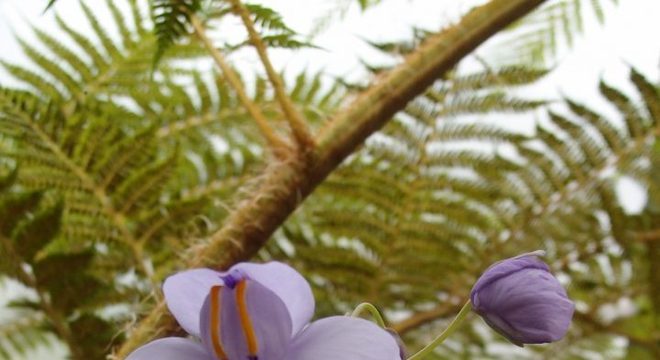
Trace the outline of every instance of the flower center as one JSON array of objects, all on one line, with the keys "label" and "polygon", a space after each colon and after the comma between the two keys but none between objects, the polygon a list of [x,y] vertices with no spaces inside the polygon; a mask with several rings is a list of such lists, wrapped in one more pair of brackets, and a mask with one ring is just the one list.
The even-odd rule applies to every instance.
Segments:
[{"label": "flower center", "polygon": [[[234,290],[236,305],[236,309],[247,347],[248,353],[247,360],[258,360],[258,343],[256,333],[248,310],[247,295],[248,282],[245,275],[241,272],[236,270],[221,277],[227,288]],[[221,296],[222,286],[212,286],[210,294],[210,314],[211,318],[210,325],[211,341],[214,354],[220,360],[229,360],[222,345],[221,334],[221,305],[222,301]]]},{"label": "flower center", "polygon": [[242,280],[247,278],[247,276],[241,271],[237,269],[235,269],[230,272],[220,277],[225,285],[226,286],[231,289],[234,289],[238,283]]}]

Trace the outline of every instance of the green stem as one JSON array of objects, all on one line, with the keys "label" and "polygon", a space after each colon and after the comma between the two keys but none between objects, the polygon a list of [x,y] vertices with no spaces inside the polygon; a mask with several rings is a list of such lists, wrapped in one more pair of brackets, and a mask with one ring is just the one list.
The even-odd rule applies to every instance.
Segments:
[{"label": "green stem", "polygon": [[462,308],[458,314],[446,329],[428,345],[421,350],[417,353],[407,359],[409,360],[418,360],[423,358],[429,354],[457,329],[472,309],[471,301],[470,303],[469,299]]},{"label": "green stem", "polygon": [[376,307],[370,303],[360,303],[351,314],[351,317],[358,317],[365,311],[369,312],[376,322],[381,328],[385,328],[386,326],[382,316]]}]

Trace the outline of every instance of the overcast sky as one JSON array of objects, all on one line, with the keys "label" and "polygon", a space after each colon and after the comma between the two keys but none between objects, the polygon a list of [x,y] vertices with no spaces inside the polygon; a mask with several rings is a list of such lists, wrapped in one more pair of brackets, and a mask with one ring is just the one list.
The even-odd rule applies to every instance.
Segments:
[{"label": "overcast sky", "polygon": [[[587,33],[579,37],[573,49],[561,54],[557,68],[533,91],[541,96],[552,97],[564,94],[606,110],[608,105],[597,96],[597,83],[600,78],[630,91],[631,87],[626,84],[628,65],[633,65],[655,81],[659,80],[660,42],[657,37],[660,32],[660,0],[621,0],[616,8],[611,0],[599,0],[605,5],[606,25],[600,26],[593,17],[588,17],[586,23]],[[435,30],[455,20],[471,6],[484,1],[468,0],[385,0],[383,4],[362,15],[356,6],[350,6],[343,20],[325,30],[313,41],[325,50],[307,50],[296,53],[277,51],[270,52],[277,68],[322,70],[331,75],[356,80],[364,75],[359,59],[384,60],[377,52],[368,47],[362,39],[381,41],[410,38],[412,25]],[[0,0],[0,59],[21,63],[24,59],[14,38],[14,32],[31,39],[26,24],[31,23],[51,31],[54,27],[52,12],[42,14],[46,0]],[[319,24],[320,19],[330,14],[338,14],[337,5],[358,2],[354,0],[272,0],[260,2],[279,10],[289,25],[301,33],[308,33]],[[75,28],[86,28],[75,0],[59,0],[54,8]],[[619,193],[624,205],[633,210],[641,208],[645,199],[644,190],[624,182]],[[251,53],[241,52],[231,58],[234,63],[247,70],[260,70],[260,66]],[[63,355],[51,352],[29,358],[55,360]],[[221,35],[232,37],[237,24],[228,24]],[[0,86],[13,84],[0,69]],[[94,0],[93,9],[106,12],[102,1]],[[480,51],[487,57],[489,52],[487,43]],[[14,292],[0,285],[0,294]]]},{"label": "overcast sky", "polygon": [[[615,82],[621,82],[619,76],[625,73],[626,64],[631,64],[657,78],[660,55],[660,43],[656,35],[660,33],[660,23],[656,20],[660,11],[660,1],[648,0],[624,0],[616,7],[611,0],[598,0],[605,5],[606,26],[598,25],[593,17],[587,16],[586,27],[588,32],[579,38],[573,50],[564,52],[560,59],[560,66],[554,72],[549,88],[560,89],[570,95],[579,97],[594,93],[594,85],[601,75]],[[352,77],[362,75],[359,58],[378,59],[378,54],[367,46],[362,39],[381,41],[409,38],[412,25],[435,30],[456,19],[473,5],[484,1],[468,0],[384,0],[383,4],[361,14],[356,6],[350,6],[344,20],[332,26],[315,39],[315,43],[326,50],[312,50],[292,54],[281,51],[273,51],[273,61],[281,67],[296,68],[321,69],[333,75]],[[4,60],[22,60],[12,30],[29,38],[26,24],[31,23],[47,29],[54,29],[52,11],[43,15],[43,5],[47,0],[0,0],[0,57]],[[355,0],[265,0],[261,2],[280,11],[289,25],[304,35],[318,25],[320,19],[329,14],[338,14],[337,5],[358,2]],[[75,0],[59,0],[54,7],[73,27],[87,28]],[[254,59],[241,53],[232,60],[246,66],[260,67]],[[230,23],[221,40],[232,36],[232,28]],[[106,7],[100,4],[93,9],[103,11]]]}]

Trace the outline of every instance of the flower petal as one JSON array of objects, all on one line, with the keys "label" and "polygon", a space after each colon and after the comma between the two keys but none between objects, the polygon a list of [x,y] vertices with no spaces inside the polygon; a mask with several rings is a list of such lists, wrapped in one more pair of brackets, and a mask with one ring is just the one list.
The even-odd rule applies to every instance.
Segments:
[{"label": "flower petal", "polygon": [[500,279],[522,270],[527,269],[538,269],[548,271],[550,271],[549,267],[537,257],[544,253],[541,251],[535,251],[500,261],[495,263],[485,270],[481,276],[474,285],[470,295],[474,306],[479,306],[475,302],[474,293]]},{"label": "flower petal", "polygon": [[[227,286],[219,289],[219,295],[213,295],[213,288],[204,303],[200,319],[200,327],[202,341],[209,352],[221,358],[217,353],[219,346],[228,359],[250,359],[254,356],[260,360],[280,360],[285,359],[286,351],[291,339],[291,321],[288,310],[278,295],[258,282],[250,279],[240,281],[238,285],[232,289]],[[254,345],[251,350],[248,341],[250,329],[253,335]],[[212,314],[216,314],[220,317],[214,320]],[[244,293],[240,288],[244,285]]]},{"label": "flower petal", "polygon": [[521,339],[523,335],[509,324],[496,313],[485,313],[482,316],[483,320],[493,329],[512,343],[522,348],[525,345],[518,339]]},{"label": "flower petal", "polygon": [[574,310],[574,303],[568,299],[565,290],[553,276],[547,271],[534,268],[514,273],[474,293],[475,310],[491,323],[495,325],[496,330],[517,344],[531,344],[552,342],[561,339],[567,331],[570,325]]},{"label": "flower petal", "polygon": [[320,360],[400,360],[400,350],[393,336],[373,323],[363,319],[341,316],[336,316],[315,321],[297,335],[292,344],[286,357],[287,360],[307,360],[311,359]]},{"label": "flower petal", "polygon": [[182,338],[171,337],[157,340],[149,343],[139,348],[130,354],[125,360],[201,360],[214,360],[204,349],[203,345],[194,341]]},{"label": "flower petal", "polygon": [[315,306],[313,294],[310,286],[303,276],[291,267],[283,263],[277,262],[270,262],[265,264],[241,263],[236,265],[229,270],[238,269],[246,274],[251,279],[258,282],[276,294],[286,306],[289,312],[292,323],[292,336],[299,332],[304,326],[308,324],[314,314]]},{"label": "flower petal", "polygon": [[180,326],[192,335],[199,336],[199,324],[200,312],[205,299],[209,293],[210,288],[215,285],[221,285],[222,281],[219,273],[210,269],[201,268],[184,271],[171,276],[166,279],[163,285],[163,289],[168,308],[173,315],[177,320]]}]

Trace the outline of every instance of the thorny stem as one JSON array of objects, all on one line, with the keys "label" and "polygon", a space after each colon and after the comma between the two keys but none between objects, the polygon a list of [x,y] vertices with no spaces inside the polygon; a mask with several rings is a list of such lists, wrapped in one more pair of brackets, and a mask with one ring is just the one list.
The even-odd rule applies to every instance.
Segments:
[{"label": "thorny stem", "polygon": [[196,35],[202,42],[204,46],[220,69],[225,78],[236,93],[240,101],[255,121],[261,133],[276,156],[283,156],[283,150],[289,147],[275,132],[268,122],[266,118],[257,105],[253,103],[246,93],[238,77],[229,65],[222,54],[217,50],[206,34],[205,28],[198,17],[194,14],[190,14],[190,19]]},{"label": "thorny stem", "polygon": [[276,97],[284,113],[295,138],[298,144],[304,149],[312,148],[314,144],[314,140],[310,134],[302,115],[297,111],[293,103],[287,94],[282,80],[274,68],[268,56],[266,47],[256,29],[253,21],[247,8],[242,4],[240,0],[230,0],[235,13],[239,15],[248,33],[250,41],[255,48],[264,67],[275,92]]},{"label": "thorny stem", "polygon": [[373,304],[369,303],[360,303],[354,310],[351,314],[351,317],[359,317],[364,311],[369,312],[376,322],[380,328],[385,328],[386,326],[384,320],[381,314],[377,308]]},{"label": "thorny stem", "polygon": [[468,315],[472,309],[472,303],[468,300],[454,319],[444,331],[429,344],[417,353],[407,359],[410,360],[419,360],[432,353],[434,349],[444,342],[444,340],[457,330],[458,327]]}]

